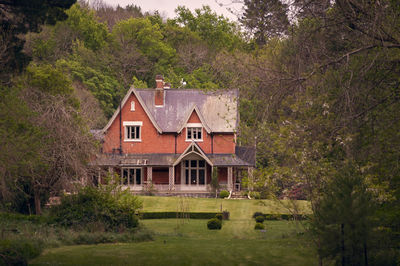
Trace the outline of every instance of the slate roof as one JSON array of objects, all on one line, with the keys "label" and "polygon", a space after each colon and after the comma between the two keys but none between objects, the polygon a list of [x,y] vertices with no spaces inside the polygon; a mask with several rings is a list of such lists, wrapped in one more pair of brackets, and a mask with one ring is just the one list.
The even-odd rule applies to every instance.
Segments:
[{"label": "slate roof", "polygon": [[[154,105],[155,89],[135,89],[132,86],[122,101],[122,105],[125,105],[130,95],[134,93],[155,127],[159,133],[166,132],[180,132],[186,123],[193,111],[196,111],[208,133],[212,132],[219,133],[227,133],[234,132],[238,125],[238,90],[223,90],[215,92],[205,92],[195,89],[164,89],[165,95],[164,105],[160,107]],[[109,128],[119,113],[119,107],[114,113],[108,123],[103,129],[103,133]]]},{"label": "slate roof", "polygon": [[238,119],[237,101],[238,99],[238,90],[234,90],[213,92],[204,92],[200,90],[186,89],[165,89],[165,100],[163,107],[156,107],[154,103],[155,90],[141,89],[136,89],[137,93],[139,94],[147,108],[163,132],[179,132],[185,125],[195,106],[201,114],[197,114],[203,118],[206,125],[212,132],[219,132],[223,133],[230,132],[234,132],[237,127]]}]

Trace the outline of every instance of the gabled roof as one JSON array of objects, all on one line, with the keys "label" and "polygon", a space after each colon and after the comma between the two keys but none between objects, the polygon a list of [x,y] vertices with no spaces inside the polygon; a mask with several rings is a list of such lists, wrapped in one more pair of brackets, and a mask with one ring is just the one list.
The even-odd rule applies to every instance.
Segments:
[{"label": "gabled roof", "polygon": [[[123,108],[123,107],[129,98],[132,93],[135,95],[139,102],[142,107],[148,116],[152,123],[159,133],[162,133],[162,130],[156,122],[154,118],[147,108],[140,96],[137,92],[133,86],[131,86],[131,87],[123,99],[121,103],[121,108]],[[120,110],[120,108],[117,108],[114,113],[113,115],[107,124],[103,129],[103,132],[105,132],[112,124],[118,115]]]},{"label": "gabled roof", "polygon": [[173,166],[175,166],[180,163],[182,159],[191,154],[195,154],[199,156],[205,160],[209,165],[213,166],[213,164],[199,146],[193,141],[192,142],[178,158],[173,164]]},{"label": "gabled roof", "polygon": [[191,116],[193,112],[196,112],[201,122],[201,123],[208,133],[212,132],[211,131],[202,115],[197,106],[193,106],[191,110],[186,114],[188,114],[186,119],[184,121],[181,126],[177,132],[178,133],[180,133],[186,125]]},{"label": "gabled roof", "polygon": [[185,125],[191,114],[195,109],[204,127],[208,132],[225,133],[235,132],[238,124],[238,90],[222,90],[215,92],[206,92],[194,89],[165,89],[165,100],[163,108],[154,106],[155,89],[136,89],[137,93],[143,101],[151,114],[163,132],[180,132]]}]

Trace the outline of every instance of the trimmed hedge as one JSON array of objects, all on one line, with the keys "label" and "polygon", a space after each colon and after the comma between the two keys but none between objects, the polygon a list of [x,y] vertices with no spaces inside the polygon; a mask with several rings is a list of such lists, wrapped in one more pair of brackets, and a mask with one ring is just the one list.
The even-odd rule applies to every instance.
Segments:
[{"label": "trimmed hedge", "polygon": [[264,230],[265,228],[264,224],[260,223],[257,222],[255,225],[254,229],[257,230]]},{"label": "trimmed hedge", "polygon": [[297,215],[289,214],[264,214],[260,212],[256,212],[253,214],[253,218],[260,216],[264,217],[265,220],[294,220],[296,217],[296,220],[305,220],[309,219],[309,215],[301,214]]},{"label": "trimmed hedge", "polygon": [[230,194],[229,191],[225,190],[221,190],[223,191],[220,191],[219,196],[220,198],[224,198],[229,197]]},{"label": "trimmed hedge", "polygon": [[159,219],[180,218],[201,219],[210,219],[215,218],[217,214],[223,214],[219,212],[184,212],[186,213],[178,212],[143,212],[139,215],[140,219]]}]

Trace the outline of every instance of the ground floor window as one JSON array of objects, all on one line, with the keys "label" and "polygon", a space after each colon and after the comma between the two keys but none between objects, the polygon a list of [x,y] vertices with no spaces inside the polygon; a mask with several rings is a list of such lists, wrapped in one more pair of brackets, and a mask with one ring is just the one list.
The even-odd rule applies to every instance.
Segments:
[{"label": "ground floor window", "polygon": [[206,183],[206,165],[205,160],[185,160],[183,163],[184,174],[185,178],[184,180],[186,185],[205,185]]},{"label": "ground floor window", "polygon": [[142,183],[142,169],[140,168],[122,168],[122,174],[121,181],[121,185],[126,185],[130,186],[137,185],[141,185]]}]

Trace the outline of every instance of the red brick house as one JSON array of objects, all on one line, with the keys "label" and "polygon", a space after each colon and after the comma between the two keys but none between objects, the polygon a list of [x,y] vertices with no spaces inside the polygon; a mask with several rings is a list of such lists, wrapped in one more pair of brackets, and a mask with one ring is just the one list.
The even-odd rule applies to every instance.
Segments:
[{"label": "red brick house", "polygon": [[243,171],[248,171],[254,167],[254,149],[236,146],[236,131],[239,123],[238,108],[238,91],[234,90],[214,92],[204,92],[200,90],[184,89],[172,89],[164,83],[162,76],[157,75],[156,80],[156,89],[136,89],[131,87],[112,117],[102,131],[102,152],[96,160],[98,166],[110,172],[117,173],[121,178],[121,185],[135,192],[146,191],[150,188],[160,193],[209,193],[211,180],[213,171],[218,171],[218,180],[221,186],[229,190],[240,190],[240,182]]}]

